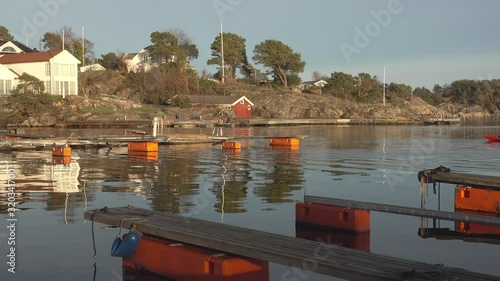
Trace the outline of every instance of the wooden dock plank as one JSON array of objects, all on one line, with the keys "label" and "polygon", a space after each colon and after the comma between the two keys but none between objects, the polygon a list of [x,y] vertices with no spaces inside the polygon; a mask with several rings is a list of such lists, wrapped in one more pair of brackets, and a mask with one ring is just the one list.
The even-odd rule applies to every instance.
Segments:
[{"label": "wooden dock plank", "polygon": [[[313,241],[306,240],[248,229],[169,214],[150,211],[129,206],[120,208],[111,208],[104,211],[85,211],[85,218],[106,224],[118,226],[122,218],[133,219],[140,219],[137,224],[137,229],[146,234],[221,251],[229,253],[291,266],[300,267],[305,264],[312,267],[312,271],[349,280],[405,280],[401,278],[402,272],[429,273],[434,273],[442,278],[437,280],[500,280],[500,277],[497,277],[449,268],[438,268],[433,265],[390,257]],[[124,221],[124,227],[130,228],[132,221]]]},{"label": "wooden dock plank", "polygon": [[[483,175],[472,174],[452,172],[435,172],[433,170],[423,170],[423,174],[428,182],[437,182],[454,184],[458,184],[466,186],[486,188],[491,189],[500,190],[500,177]],[[433,172],[425,172],[427,171],[433,171]]]},{"label": "wooden dock plank", "polygon": [[500,217],[482,216],[479,215],[465,214],[433,210],[423,209],[408,207],[375,203],[364,202],[332,198],[313,196],[306,196],[304,196],[304,203],[329,205],[334,206],[356,209],[383,212],[404,215],[440,219],[452,221],[456,221],[489,225],[500,226]]}]

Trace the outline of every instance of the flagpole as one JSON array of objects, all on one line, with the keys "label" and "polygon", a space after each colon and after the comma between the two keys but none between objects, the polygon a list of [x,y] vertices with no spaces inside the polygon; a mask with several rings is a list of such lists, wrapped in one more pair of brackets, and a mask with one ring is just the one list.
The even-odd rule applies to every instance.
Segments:
[{"label": "flagpole", "polygon": [[82,25],[82,65],[85,66],[85,42],[84,35],[85,37],[84,32],[84,25]]},{"label": "flagpole", "polygon": [[386,86],[386,69],[384,65],[383,81],[383,106],[387,105],[386,104],[386,88],[385,90]]},{"label": "flagpole", "polygon": [[222,76],[221,80],[224,85],[225,82],[225,69],[224,52],[224,46],[223,27],[223,23],[221,20],[221,58],[222,62],[221,64]]}]

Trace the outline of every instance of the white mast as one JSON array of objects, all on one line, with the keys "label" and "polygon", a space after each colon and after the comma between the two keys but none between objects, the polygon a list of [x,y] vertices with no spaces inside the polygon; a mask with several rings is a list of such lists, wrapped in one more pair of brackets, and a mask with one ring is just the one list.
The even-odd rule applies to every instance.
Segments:
[{"label": "white mast", "polygon": [[82,25],[82,65],[85,66],[85,47],[84,30],[84,25]]},{"label": "white mast", "polygon": [[62,32],[62,49],[65,50],[65,32],[63,27]]},{"label": "white mast", "polygon": [[225,73],[224,56],[224,49],[223,32],[223,23],[221,19],[221,61],[222,59],[221,66],[222,76],[221,81],[224,85],[225,79]]},{"label": "white mast", "polygon": [[383,81],[383,106],[387,105],[386,104],[386,99],[385,94],[386,96],[386,89],[385,91],[386,85],[386,69],[384,65]]}]

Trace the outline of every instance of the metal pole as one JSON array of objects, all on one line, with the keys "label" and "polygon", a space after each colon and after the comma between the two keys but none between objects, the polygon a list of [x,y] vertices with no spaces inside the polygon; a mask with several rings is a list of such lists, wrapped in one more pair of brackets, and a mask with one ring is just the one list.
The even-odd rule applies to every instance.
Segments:
[{"label": "metal pole", "polygon": [[385,91],[386,85],[386,69],[384,65],[383,81],[383,106],[387,105],[386,104],[386,99],[385,94],[386,96],[386,89]]},{"label": "metal pole", "polygon": [[225,82],[225,72],[224,51],[224,47],[223,30],[223,23],[221,20],[221,62],[221,70],[222,74],[221,81],[224,85]]},{"label": "metal pole", "polygon": [[84,31],[84,27],[82,24],[82,65],[85,66],[85,46]]}]

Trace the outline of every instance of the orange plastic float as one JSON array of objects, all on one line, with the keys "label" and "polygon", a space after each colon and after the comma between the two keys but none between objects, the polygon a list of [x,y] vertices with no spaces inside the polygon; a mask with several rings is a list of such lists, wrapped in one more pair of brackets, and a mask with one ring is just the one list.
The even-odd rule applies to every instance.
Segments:
[{"label": "orange plastic float", "polygon": [[462,210],[466,210],[486,212],[495,213],[500,213],[500,191],[477,188],[466,187],[464,186],[460,186],[455,188],[455,209]]},{"label": "orange plastic float", "polygon": [[59,156],[66,157],[71,156],[71,147],[61,146],[53,146],[52,149],[52,156]]},{"label": "orange plastic float", "polygon": [[313,225],[355,232],[366,232],[370,231],[370,212],[365,210],[349,209],[342,207],[331,206],[327,205],[316,204],[296,203],[296,222]]},{"label": "orange plastic float", "polygon": [[123,259],[123,266],[132,269],[142,269],[155,274],[176,280],[191,281],[240,281],[269,280],[269,266],[268,262],[248,258],[238,257],[208,249],[179,243],[163,239],[154,238],[150,236],[143,236],[137,248],[134,256],[130,260]]},{"label": "orange plastic float", "polygon": [[270,145],[273,146],[299,146],[299,139],[297,138],[274,138],[270,140]]},{"label": "orange plastic float", "polygon": [[232,149],[236,150],[241,149],[241,143],[239,142],[223,142],[222,144],[222,148],[225,149]]},{"label": "orange plastic float", "polygon": [[128,145],[128,149],[129,153],[131,151],[150,152],[158,152],[158,143],[156,142],[130,142]]}]

